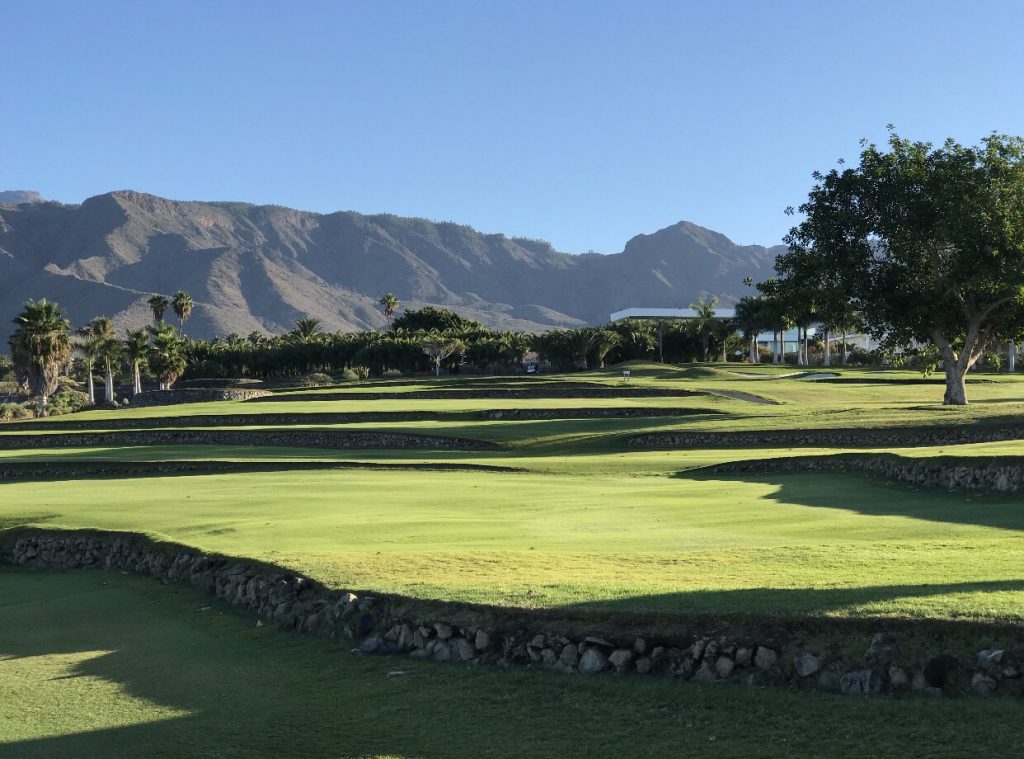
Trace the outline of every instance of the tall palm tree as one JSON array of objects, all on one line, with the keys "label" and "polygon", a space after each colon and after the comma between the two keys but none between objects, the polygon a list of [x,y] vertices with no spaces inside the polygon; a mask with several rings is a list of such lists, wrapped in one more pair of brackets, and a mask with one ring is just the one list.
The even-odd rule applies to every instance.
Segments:
[{"label": "tall palm tree", "polygon": [[194,302],[190,295],[182,291],[178,291],[174,296],[171,303],[174,312],[178,317],[181,330],[184,328],[184,324],[190,316],[194,306]]},{"label": "tall palm tree", "polygon": [[83,357],[85,365],[86,383],[86,389],[89,405],[95,405],[94,367],[102,348],[102,337],[95,335],[91,322],[77,331],[78,339],[77,346]]},{"label": "tall palm tree", "polygon": [[392,293],[388,292],[379,300],[379,304],[384,308],[384,314],[388,321],[390,330],[392,327],[392,318],[400,304],[396,296]]},{"label": "tall palm tree", "polygon": [[713,333],[715,324],[715,307],[718,301],[718,296],[707,297],[701,296],[696,303],[690,304],[690,308],[697,313],[691,324],[691,328],[699,337],[701,342],[704,362],[708,362],[708,357],[711,337]]},{"label": "tall palm tree", "polygon": [[303,343],[311,342],[321,334],[320,321],[314,318],[304,318],[296,321],[295,326],[289,335],[294,342]]},{"label": "tall palm tree", "polygon": [[126,332],[126,339],[124,343],[124,357],[131,368],[133,379],[133,395],[142,392],[141,381],[141,368],[147,363],[149,355],[149,333],[143,328]]},{"label": "tall palm tree", "polygon": [[150,327],[150,333],[152,337],[152,346],[149,353],[148,362],[152,371],[159,378],[161,390],[169,389],[186,368],[185,343],[178,331],[170,325],[162,324],[155,327]]},{"label": "tall palm tree", "polygon": [[162,323],[166,311],[170,305],[170,301],[166,296],[158,294],[154,294],[146,301],[152,312],[155,326]]},{"label": "tall palm tree", "polygon": [[84,350],[86,354],[90,403],[95,403],[92,373],[92,360],[101,360],[105,370],[104,398],[107,403],[114,401],[114,371],[120,365],[121,355],[121,347],[116,337],[116,331],[111,318],[100,316],[91,320],[87,326],[79,332],[85,336]]},{"label": "tall palm tree", "polygon": [[262,333],[255,329],[246,336],[247,341],[252,348],[257,348],[262,344],[263,344],[266,338]]},{"label": "tall palm tree", "polygon": [[9,341],[13,357],[25,362],[24,373],[28,380],[30,390],[39,398],[39,414],[45,417],[48,397],[56,390],[61,369],[70,362],[73,347],[70,334],[71,324],[57,305],[43,299],[37,302],[32,300],[26,302],[21,313],[13,320],[17,326]]}]

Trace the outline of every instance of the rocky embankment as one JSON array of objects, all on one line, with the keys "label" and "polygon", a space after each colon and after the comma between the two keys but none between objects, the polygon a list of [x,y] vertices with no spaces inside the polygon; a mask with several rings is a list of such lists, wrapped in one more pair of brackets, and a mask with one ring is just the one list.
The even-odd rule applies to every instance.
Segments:
[{"label": "rocky embankment", "polygon": [[888,448],[936,446],[1024,439],[1024,425],[1004,426],[936,426],[929,427],[856,428],[838,429],[784,429],[761,431],[699,432],[679,431],[647,433],[626,438],[626,444],[632,447],[718,449],[726,448],[843,447]]},{"label": "rocky embankment", "polygon": [[582,675],[612,674],[665,677],[701,683],[740,681],[754,686],[797,685],[859,697],[917,691],[934,696],[963,693],[1019,695],[1022,691],[1022,648],[1015,648],[1008,632],[1007,646],[991,645],[979,651],[949,651],[939,635],[927,637],[934,650],[915,662],[902,653],[900,635],[882,631],[871,635],[854,655],[835,652],[851,650],[849,633],[809,648],[798,636],[781,633],[695,633],[668,638],[627,634],[613,628],[601,631],[556,630],[539,615],[478,608],[470,615],[451,604],[433,604],[433,610],[411,607],[407,598],[362,596],[354,592],[330,589],[313,580],[270,565],[207,554],[176,545],[152,542],[143,536],[20,529],[7,532],[0,553],[0,559],[15,566],[56,569],[110,569],[150,576],[164,582],[189,583],[257,616],[256,625],[268,624],[330,639],[351,641],[353,654],[392,655],[437,661],[535,668]]}]

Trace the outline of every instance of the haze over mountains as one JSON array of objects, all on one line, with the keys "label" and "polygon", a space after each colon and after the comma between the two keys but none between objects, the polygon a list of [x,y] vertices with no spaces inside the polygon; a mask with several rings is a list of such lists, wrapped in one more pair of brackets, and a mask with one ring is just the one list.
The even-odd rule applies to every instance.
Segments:
[{"label": "haze over mountains", "polygon": [[149,323],[146,299],[154,292],[188,291],[197,303],[186,332],[204,337],[257,330],[270,334],[287,331],[299,317],[318,317],[327,331],[386,327],[377,299],[389,290],[406,306],[441,305],[493,327],[538,331],[552,327],[604,323],[612,311],[631,306],[686,307],[703,293],[720,295],[725,306],[744,294],[743,277],[766,278],[781,247],[737,246],[723,235],[685,221],[629,240],[622,253],[574,255],[558,252],[545,242],[479,232],[467,226],[387,215],[364,215],[352,212],[324,214],[240,203],[174,201],[134,191],[119,191],[93,197],[78,205],[62,205],[15,193],[17,205],[0,200],[0,336],[6,341],[12,319],[27,298],[59,301],[76,326],[99,314],[112,316],[121,327]]}]

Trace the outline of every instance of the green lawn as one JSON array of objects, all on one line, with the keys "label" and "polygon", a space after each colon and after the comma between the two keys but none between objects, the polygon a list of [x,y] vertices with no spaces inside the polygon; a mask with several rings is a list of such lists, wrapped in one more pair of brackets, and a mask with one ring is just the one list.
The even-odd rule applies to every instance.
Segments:
[{"label": "green lawn", "polygon": [[[853,475],[711,475],[694,469],[731,460],[837,452],[829,449],[754,446],[732,450],[643,450],[625,446],[626,437],[650,430],[772,430],[935,425],[1017,425],[1020,421],[1024,381],[1004,375],[983,375],[970,385],[974,406],[950,411],[937,404],[943,388],[911,372],[839,371],[846,383],[805,381],[792,367],[757,367],[752,378],[742,366],[680,368],[633,364],[630,387],[666,387],[694,391],[736,390],[774,399],[774,406],[706,394],[679,398],[431,399],[358,400],[363,391],[535,386],[570,380],[624,387],[619,369],[540,379],[449,378],[351,385],[352,400],[317,401],[320,390],[290,392],[288,403],[224,402],[81,413],[74,421],[177,416],[186,430],[189,415],[294,413],[293,430],[323,426],[303,423],[303,413],[426,411],[433,419],[328,425],[338,430],[392,430],[490,440],[502,446],[492,451],[339,450],[199,445],[0,449],[0,462],[57,460],[234,460],[247,462],[309,460],[420,463],[498,464],[524,469],[518,473],[387,470],[280,471],[194,476],[8,482],[0,485],[0,519],[6,524],[140,531],[222,553],[270,560],[311,574],[340,587],[405,594],[418,598],[494,603],[508,606],[583,609],[598,615],[609,610],[677,615],[724,613],[1017,621],[1024,616],[1024,511],[1017,498],[923,490]],[[464,415],[497,408],[650,407],[675,406],[719,412],[681,417],[518,420],[471,420]],[[1024,440],[995,443],[895,449],[906,456],[1024,456]]]},{"label": "green lawn", "polygon": [[335,757],[546,757],[792,756],[871,757],[1019,756],[1024,747],[1019,704],[1007,699],[860,699],[782,690],[754,690],[739,683],[681,684],[661,678],[573,678],[560,675],[350,656],[344,647],[254,626],[256,621],[190,589],[112,573],[35,573],[4,570],[0,578],[0,757],[15,759],[67,759],[85,757]]}]

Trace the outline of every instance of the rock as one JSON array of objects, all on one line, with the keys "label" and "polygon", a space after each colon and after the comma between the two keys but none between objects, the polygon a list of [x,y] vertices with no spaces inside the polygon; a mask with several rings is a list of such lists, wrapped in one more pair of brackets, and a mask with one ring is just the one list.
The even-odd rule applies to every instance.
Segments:
[{"label": "rock", "polygon": [[778,656],[777,652],[773,649],[762,646],[758,646],[754,658],[754,662],[757,668],[761,670],[766,670],[771,668],[777,662]]},{"label": "rock", "polygon": [[978,653],[976,659],[976,667],[990,677],[997,678],[1002,676],[1002,663],[1004,655],[1004,651],[1000,649],[988,649]]},{"label": "rock", "polygon": [[648,674],[652,670],[653,664],[652,659],[645,657],[637,660],[636,663],[636,670],[638,674]]},{"label": "rock", "polygon": [[703,658],[705,649],[707,644],[707,639],[699,639],[693,643],[691,650],[691,655],[694,662],[699,661]]},{"label": "rock", "polygon": [[408,624],[403,624],[400,629],[397,642],[398,650],[405,651],[414,647],[416,635],[412,627]]},{"label": "rock", "polygon": [[450,646],[456,658],[462,661],[469,661],[475,658],[477,654],[475,646],[467,640],[463,638],[459,638],[449,641]]},{"label": "rock", "polygon": [[727,656],[720,656],[715,664],[715,668],[719,677],[723,679],[728,678],[732,673],[736,664],[733,659]]},{"label": "rock", "polygon": [[542,649],[546,647],[546,640],[544,635],[538,634],[532,639],[528,645],[530,647],[538,649]]},{"label": "rock", "polygon": [[589,637],[584,638],[584,643],[588,643],[593,645],[602,646],[608,648],[614,648],[613,644],[602,638],[591,636],[587,636]]},{"label": "rock", "polygon": [[442,640],[446,640],[452,637],[453,632],[451,626],[445,623],[439,622],[433,626],[438,638]]},{"label": "rock", "polygon": [[841,693],[845,695],[871,695],[879,692],[881,688],[881,678],[875,670],[869,669],[856,669],[846,673],[839,679],[839,688]]},{"label": "rock", "polygon": [[750,647],[738,647],[735,653],[735,664],[740,667],[748,667],[752,664],[753,652]]},{"label": "rock", "polygon": [[950,680],[951,676],[958,666],[958,662],[956,658],[948,654],[943,654],[928,661],[923,669],[923,676],[928,686],[935,688],[944,688]]},{"label": "rock", "polygon": [[541,659],[545,666],[552,667],[560,660],[552,648],[546,648],[541,651]]},{"label": "rock", "polygon": [[575,667],[579,660],[579,653],[576,645],[572,643],[568,643],[562,649],[559,658],[563,664],[569,667]]},{"label": "rock", "polygon": [[972,677],[971,687],[974,692],[980,695],[987,696],[992,694],[995,690],[997,686],[997,682],[994,678],[987,675],[981,671],[975,671]]},{"label": "rock", "polygon": [[478,650],[483,651],[489,647],[490,643],[490,635],[483,629],[479,629],[476,634],[475,639],[475,646]]},{"label": "rock", "polygon": [[385,653],[386,644],[381,636],[371,636],[362,641],[356,651],[361,654]]},{"label": "rock", "polygon": [[642,655],[646,653],[647,649],[647,641],[643,638],[636,638],[633,644],[633,651],[638,655]]},{"label": "rock", "polygon": [[895,665],[890,667],[888,672],[890,685],[895,689],[902,689],[906,687],[910,684],[910,677],[906,670],[901,667]]},{"label": "rock", "polygon": [[439,640],[434,641],[432,655],[435,661],[450,661],[452,657],[451,653],[451,649],[447,640]]},{"label": "rock", "polygon": [[632,662],[634,658],[634,654],[631,650],[623,649],[616,649],[608,658],[609,663],[619,672],[624,671]]},{"label": "rock", "polygon": [[416,648],[409,653],[410,658],[420,659],[424,659],[428,657],[429,653],[426,649],[422,648]]},{"label": "rock", "polygon": [[821,663],[819,658],[809,651],[801,650],[796,653],[793,659],[794,669],[799,677],[808,677],[818,672],[821,668]]},{"label": "rock", "polygon": [[864,656],[865,661],[870,664],[882,664],[887,665],[896,661],[899,657],[899,647],[894,636],[886,633],[878,633],[873,638]]},{"label": "rock", "polygon": [[708,662],[705,660],[693,675],[691,680],[697,682],[712,682],[717,681],[718,677],[714,669],[710,666]]},{"label": "rock", "polygon": [[598,648],[594,647],[586,650],[580,659],[578,669],[581,674],[595,674],[604,670],[609,666],[608,657]]}]

